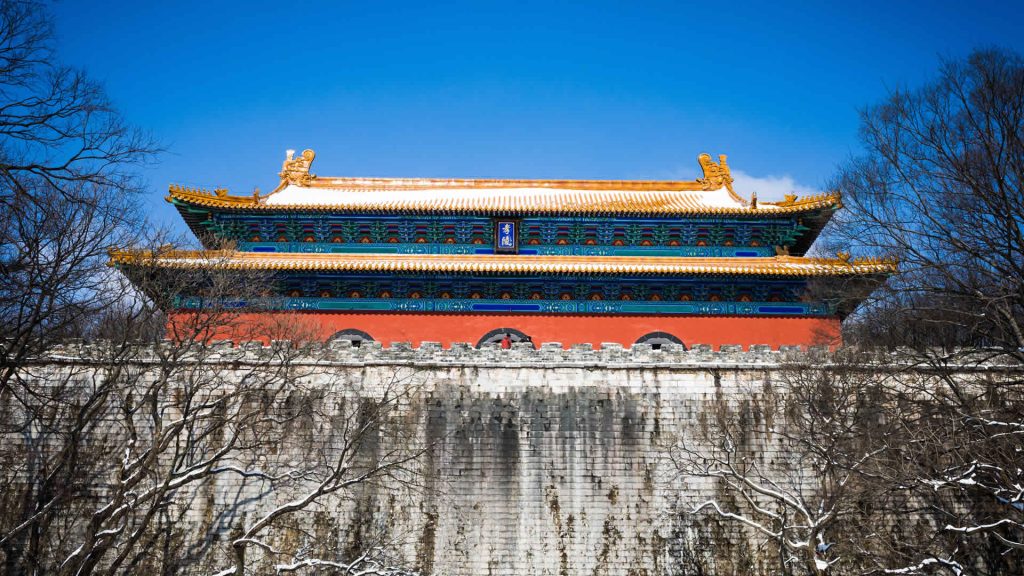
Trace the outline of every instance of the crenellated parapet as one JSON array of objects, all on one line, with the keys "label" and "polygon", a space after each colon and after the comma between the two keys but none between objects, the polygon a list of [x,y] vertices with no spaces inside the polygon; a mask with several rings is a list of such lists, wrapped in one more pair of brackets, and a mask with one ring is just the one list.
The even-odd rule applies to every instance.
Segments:
[{"label": "crenellated parapet", "polygon": [[[576,344],[566,348],[560,343],[550,342],[534,347],[527,343],[514,343],[510,349],[503,349],[497,344],[488,344],[478,348],[468,343],[455,343],[446,349],[436,342],[423,342],[418,348],[401,341],[384,348],[379,342],[365,341],[355,345],[350,340],[337,340],[329,343],[295,344],[288,341],[274,341],[268,344],[257,341],[244,342],[216,341],[206,346],[192,345],[179,349],[188,352],[179,359],[185,362],[192,360],[212,365],[242,363],[271,363],[286,356],[295,365],[388,365],[425,368],[452,366],[527,368],[555,368],[664,369],[690,370],[714,369],[765,370],[797,365],[830,365],[837,357],[825,346],[784,346],[774,349],[767,345],[752,345],[745,349],[739,345],[724,345],[715,350],[711,346],[698,344],[687,348],[670,342],[655,348],[648,344],[636,344],[628,348],[616,343],[605,343],[597,348],[590,344]],[[105,342],[70,342],[52,350],[40,363],[103,363],[110,348]],[[969,371],[983,370],[1024,369],[1019,363],[1010,358],[994,356],[984,352],[970,354],[961,352],[952,356]],[[919,356],[898,349],[861,357],[861,361],[875,370],[915,366],[919,369]],[[158,346],[175,347],[167,341],[161,345],[139,348],[133,356],[140,363],[154,362],[166,356]]]}]

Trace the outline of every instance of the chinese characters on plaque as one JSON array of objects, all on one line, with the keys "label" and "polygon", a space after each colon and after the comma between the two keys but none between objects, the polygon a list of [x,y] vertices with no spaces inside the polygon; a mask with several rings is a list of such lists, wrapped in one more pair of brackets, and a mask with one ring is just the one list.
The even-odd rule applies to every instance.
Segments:
[{"label": "chinese characters on plaque", "polygon": [[513,221],[506,221],[500,220],[496,222],[496,239],[495,252],[517,252],[517,222]]}]

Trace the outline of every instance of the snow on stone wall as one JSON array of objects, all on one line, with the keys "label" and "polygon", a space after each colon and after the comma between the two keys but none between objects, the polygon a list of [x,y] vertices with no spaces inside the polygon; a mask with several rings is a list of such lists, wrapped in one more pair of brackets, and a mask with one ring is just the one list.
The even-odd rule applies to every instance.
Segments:
[{"label": "snow on stone wall", "polygon": [[[315,399],[328,414],[332,403],[362,383],[361,394],[372,394],[372,384],[405,373],[420,386],[404,417],[424,446],[432,447],[417,463],[424,486],[416,493],[394,493],[373,487],[360,487],[341,498],[330,498],[303,517],[307,529],[337,542],[336,550],[356,549],[382,532],[400,543],[406,566],[425,573],[463,575],[570,575],[698,573],[731,573],[750,559],[757,543],[735,526],[707,518],[698,524],[675,513],[681,505],[714,497],[717,489],[712,481],[681,486],[669,477],[663,451],[670,439],[694,431],[717,398],[745,399],[789,358],[806,357],[799,350],[727,346],[716,352],[705,347],[652,349],[644,344],[628,349],[609,344],[596,351],[583,344],[564,351],[560,344],[544,344],[538,351],[518,343],[510,350],[455,345],[449,350],[428,342],[416,350],[399,343],[386,350],[371,342],[355,349],[347,341],[330,344],[311,383],[325,391]],[[261,498],[260,484],[225,476],[191,496],[189,520],[201,526],[219,526],[225,539],[238,514],[274,504]],[[314,419],[283,431],[276,458],[297,460],[332,443],[331,421]],[[266,356],[272,348],[249,343],[236,347],[221,343],[223,362],[244,362]],[[786,457],[767,444],[758,448],[766,460]],[[226,542],[211,543],[214,558],[226,558]],[[82,352],[66,352],[61,361],[76,363]],[[281,548],[300,545],[298,535],[293,542],[278,542]],[[386,447],[389,434],[385,431],[379,442]]]}]

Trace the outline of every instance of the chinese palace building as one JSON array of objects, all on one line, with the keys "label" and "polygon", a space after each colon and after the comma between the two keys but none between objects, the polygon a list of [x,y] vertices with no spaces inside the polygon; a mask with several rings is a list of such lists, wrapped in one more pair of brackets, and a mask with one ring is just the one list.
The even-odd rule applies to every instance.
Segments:
[{"label": "chinese palace building", "polygon": [[[143,267],[165,271],[200,268],[265,271],[271,279],[261,302],[239,302],[257,317],[295,317],[321,337],[363,340],[481,344],[509,336],[514,341],[577,343],[649,343],[809,345],[838,343],[840,319],[851,307],[826,295],[841,284],[876,285],[896,268],[892,261],[805,257],[819,232],[841,205],[838,194],[786,198],[780,202],[762,202],[736,193],[725,157],[698,156],[703,177],[690,181],[524,180],[318,177],[310,172],[315,153],[307,149],[297,156],[289,150],[276,190],[266,195],[234,196],[223,190],[206,191],[172,186],[168,198],[207,250],[151,253],[140,259],[138,252],[116,252],[112,260],[132,278]],[[170,300],[178,311],[202,306],[201,300],[185,289]]]}]

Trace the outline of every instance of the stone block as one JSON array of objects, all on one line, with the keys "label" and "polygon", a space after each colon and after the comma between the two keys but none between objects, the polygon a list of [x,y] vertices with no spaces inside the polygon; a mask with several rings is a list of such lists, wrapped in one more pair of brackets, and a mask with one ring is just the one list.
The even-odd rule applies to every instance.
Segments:
[{"label": "stone block", "polygon": [[351,340],[343,339],[333,339],[328,345],[330,350],[340,351],[341,350],[347,351],[353,349],[353,344]]}]

